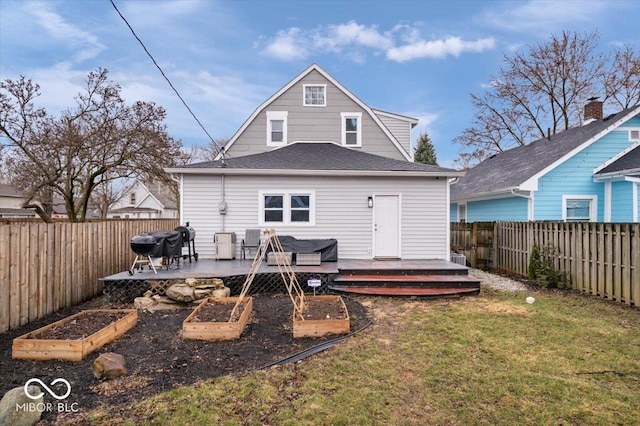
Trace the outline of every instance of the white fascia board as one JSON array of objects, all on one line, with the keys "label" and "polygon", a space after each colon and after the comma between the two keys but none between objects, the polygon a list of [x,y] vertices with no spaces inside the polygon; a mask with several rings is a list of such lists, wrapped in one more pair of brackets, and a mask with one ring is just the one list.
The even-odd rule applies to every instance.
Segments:
[{"label": "white fascia board", "polygon": [[369,170],[302,170],[280,169],[260,169],[206,168],[168,168],[164,170],[168,173],[183,175],[241,175],[254,176],[258,175],[267,176],[374,176],[397,177],[426,177],[447,178],[464,176],[464,172],[438,172],[416,171],[391,171]]},{"label": "white fascia board", "polygon": [[640,174],[640,168],[633,169],[629,169],[612,172],[599,174],[598,176],[594,176],[594,182],[601,182],[609,180],[616,181],[620,180],[624,180],[632,175],[636,175]]},{"label": "white fascia board", "polygon": [[586,141],[553,163],[549,165],[533,176],[521,183],[519,187],[520,190],[533,191],[538,191],[538,180],[549,172],[575,155],[605,135],[611,132],[640,112],[640,106],[639,106],[626,115]]},{"label": "white fascia board", "polygon": [[[411,156],[404,149],[396,139],[384,125],[370,107],[369,107],[332,77],[317,64],[312,64],[258,107],[233,136],[224,148],[225,153],[230,148],[249,125],[258,115],[261,111],[269,105],[276,99],[292,87],[313,70],[317,71],[366,111],[369,115],[383,131],[407,160],[411,161]],[[221,154],[218,154],[215,159],[218,160],[221,158]]]},{"label": "white fascia board", "polygon": [[510,188],[502,189],[498,191],[482,193],[475,194],[471,196],[453,197],[451,198],[451,202],[464,202],[483,201],[497,199],[515,197],[519,195],[514,195],[511,191],[515,191],[522,190],[522,188],[516,187],[512,187]]}]

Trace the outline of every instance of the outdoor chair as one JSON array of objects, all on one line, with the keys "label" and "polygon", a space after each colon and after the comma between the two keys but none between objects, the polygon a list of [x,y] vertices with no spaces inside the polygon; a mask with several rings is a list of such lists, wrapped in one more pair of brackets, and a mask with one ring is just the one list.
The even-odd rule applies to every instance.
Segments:
[{"label": "outdoor chair", "polygon": [[241,242],[241,253],[242,259],[246,259],[246,254],[245,249],[253,249],[257,250],[259,248],[260,244],[261,233],[261,229],[246,229],[245,236]]}]

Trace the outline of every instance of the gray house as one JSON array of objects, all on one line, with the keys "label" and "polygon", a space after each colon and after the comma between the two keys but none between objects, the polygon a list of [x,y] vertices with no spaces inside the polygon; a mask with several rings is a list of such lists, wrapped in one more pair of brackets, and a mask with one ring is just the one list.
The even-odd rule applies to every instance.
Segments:
[{"label": "gray house", "polygon": [[417,119],[370,108],[314,63],[256,109],[225,146],[224,155],[213,161],[166,169],[180,180],[180,221],[189,222],[197,231],[196,244],[201,258],[214,258],[214,233],[235,232],[239,240],[249,228],[275,228],[278,234],[304,239],[337,238],[340,258],[367,259],[377,258],[404,259],[449,259],[449,185],[451,179],[463,175],[455,170],[413,163],[411,152],[411,128],[417,124]]}]

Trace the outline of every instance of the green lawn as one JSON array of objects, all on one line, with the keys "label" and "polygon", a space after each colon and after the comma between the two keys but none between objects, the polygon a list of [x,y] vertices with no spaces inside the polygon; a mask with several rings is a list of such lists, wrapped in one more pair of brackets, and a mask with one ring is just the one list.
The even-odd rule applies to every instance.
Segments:
[{"label": "green lawn", "polygon": [[296,364],[239,376],[226,376],[194,386],[180,388],[144,401],[126,410],[95,412],[91,419],[96,424],[125,424],[322,425],[423,425],[428,424],[485,425],[631,425],[640,424],[640,310],[580,295],[557,292],[538,292],[535,304],[526,304],[526,293],[503,293],[483,290],[481,296],[441,300],[367,298],[359,299],[374,311],[374,324],[365,331],[329,350]]}]

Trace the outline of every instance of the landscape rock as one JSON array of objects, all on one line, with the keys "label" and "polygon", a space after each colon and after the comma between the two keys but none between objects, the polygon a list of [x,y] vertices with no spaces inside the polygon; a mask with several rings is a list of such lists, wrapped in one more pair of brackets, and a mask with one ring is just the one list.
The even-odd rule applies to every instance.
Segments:
[{"label": "landscape rock", "polygon": [[[36,399],[32,399],[27,396],[24,391],[24,385],[10,390],[4,395],[0,401],[0,425],[23,426],[30,426],[39,421],[43,410],[43,395]],[[28,390],[31,395],[36,395],[41,393],[39,386],[29,386]],[[16,407],[25,407],[25,409],[16,409]],[[24,404],[36,404],[32,405],[22,405]],[[28,408],[33,406],[33,410]],[[40,412],[37,408],[41,408]]]},{"label": "landscape rock", "polygon": [[104,379],[108,380],[123,376],[127,374],[125,359],[122,355],[112,352],[102,354],[95,359],[92,365],[92,370],[95,377],[100,380]]},{"label": "landscape rock", "polygon": [[194,288],[185,283],[177,283],[170,286],[165,292],[166,296],[174,300],[182,302],[191,302],[197,299],[194,293]]},{"label": "landscape rock", "polygon": [[196,300],[198,300],[210,297],[211,295],[214,290],[212,289],[202,289],[196,288],[195,290],[194,288],[194,293]]},{"label": "landscape rock", "polygon": [[212,291],[212,297],[230,297],[230,292],[231,294],[230,288],[226,287],[221,287],[223,288],[218,288]]},{"label": "landscape rock", "polygon": [[204,279],[186,278],[185,283],[191,287],[201,289],[224,288],[224,283],[221,279],[217,278],[209,279]]},{"label": "landscape rock", "polygon": [[148,309],[158,303],[156,300],[150,297],[138,297],[134,299],[134,308],[137,309]]}]

